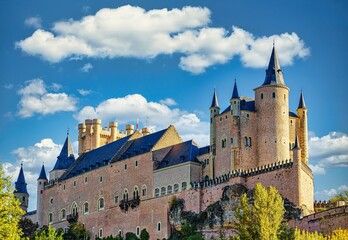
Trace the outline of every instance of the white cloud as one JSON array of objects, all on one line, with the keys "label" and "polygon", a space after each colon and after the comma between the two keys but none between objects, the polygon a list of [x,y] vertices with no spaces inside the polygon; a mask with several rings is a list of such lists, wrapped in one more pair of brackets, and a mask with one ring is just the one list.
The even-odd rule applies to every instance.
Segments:
[{"label": "white cloud", "polygon": [[116,120],[121,124],[135,122],[137,118],[144,126],[146,121],[153,131],[155,131],[166,128],[171,124],[175,126],[184,140],[194,139],[200,146],[204,146],[208,144],[207,138],[209,139],[208,135],[209,123],[201,121],[196,114],[185,111],[178,108],[173,108],[163,103],[149,101],[140,94],[135,94],[131,95],[128,95],[122,98],[113,98],[105,100],[95,107],[91,106],[85,106],[78,112],[74,116],[78,121],[82,122],[86,119],[101,118],[105,122]]},{"label": "white cloud", "polygon": [[8,84],[3,85],[4,88],[9,90],[13,88],[14,86],[14,85],[10,83]]},{"label": "white cloud", "polygon": [[[65,93],[51,93],[47,92],[47,88],[43,80],[39,79],[33,79],[35,80],[26,81],[27,85],[18,91],[18,93],[21,97],[19,104],[19,110],[18,112],[19,116],[24,118],[33,116],[35,114],[39,114],[44,115],[51,114],[62,111],[75,111],[76,107],[76,99],[72,97]],[[62,86],[55,84],[48,88],[58,89]]]},{"label": "white cloud", "polygon": [[335,189],[334,188],[330,189],[325,189],[320,191],[316,191],[315,194],[315,199],[318,200],[328,200],[333,197],[339,194],[340,193],[348,190],[348,186],[346,185],[342,185]]},{"label": "white cloud", "polygon": [[16,43],[17,47],[28,54],[37,55],[50,62],[58,62],[68,58],[92,57],[97,58],[107,58],[130,57],[145,59],[150,59],[162,54],[170,54],[177,53],[181,55],[179,66],[184,70],[197,74],[204,72],[206,68],[218,64],[224,64],[238,55],[243,64],[248,67],[265,67],[268,61],[273,40],[276,42],[279,58],[282,65],[292,64],[295,58],[303,58],[309,55],[309,50],[296,33],[284,33],[277,35],[257,37],[243,29],[233,26],[231,31],[221,28],[212,28],[207,26],[211,21],[209,9],[198,7],[184,7],[180,9],[155,9],[147,11],[143,8],[127,5],[115,9],[103,8],[93,15],[87,16],[79,20],[72,20],[56,22],[50,31],[42,30],[37,30],[29,37]]},{"label": "white cloud", "polygon": [[53,139],[47,138],[48,139],[43,139],[39,142],[31,146],[18,148],[12,151],[12,153],[17,159],[16,163],[3,162],[3,166],[4,170],[6,176],[11,176],[12,182],[16,182],[19,172],[20,168],[20,164],[23,163],[23,167],[28,191],[30,195],[29,207],[30,211],[36,209],[36,193],[37,179],[39,175],[43,161],[44,163],[47,176],[49,178],[49,171],[52,169],[61,150],[62,146],[61,144],[54,143]]},{"label": "white cloud", "polygon": [[25,19],[24,24],[25,22],[25,25],[36,28],[40,28],[42,27],[41,23],[42,25],[42,19],[39,17],[32,17]]},{"label": "white cloud", "polygon": [[87,63],[80,69],[82,72],[86,72],[86,73],[90,71],[92,68],[93,70],[93,65],[91,63]]},{"label": "white cloud", "polygon": [[80,95],[85,96],[90,94],[91,92],[91,90],[80,89],[76,90],[78,91]]},{"label": "white cloud", "polygon": [[170,98],[168,98],[158,101],[162,104],[169,106],[173,106],[177,105],[177,104],[174,99]]},{"label": "white cloud", "polygon": [[348,167],[348,138],[347,134],[338,132],[332,132],[322,137],[318,137],[314,135],[309,139],[309,153],[311,165],[314,174],[325,174],[325,169],[332,167]]}]

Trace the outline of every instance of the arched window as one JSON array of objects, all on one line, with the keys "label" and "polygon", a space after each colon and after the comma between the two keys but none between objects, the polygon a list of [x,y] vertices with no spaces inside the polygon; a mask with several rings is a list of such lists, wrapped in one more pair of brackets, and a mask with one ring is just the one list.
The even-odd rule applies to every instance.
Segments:
[{"label": "arched window", "polygon": [[99,198],[98,201],[98,209],[99,211],[104,209],[104,198]]},{"label": "arched window", "polygon": [[160,193],[160,191],[157,187],[155,190],[155,197],[158,197]]},{"label": "arched window", "polygon": [[157,231],[160,232],[161,230],[161,222],[158,222],[157,225]]},{"label": "arched window", "polygon": [[179,185],[178,184],[174,184],[174,193],[177,193],[179,190]]},{"label": "arched window", "polygon": [[127,202],[128,200],[128,190],[126,189],[124,189],[123,196],[123,200]]},{"label": "arched window", "polygon": [[65,220],[66,218],[66,211],[67,210],[63,209],[61,211],[61,220]]},{"label": "arched window", "polygon": [[142,188],[142,197],[146,197],[147,193],[147,189],[146,185],[143,185]]},{"label": "arched window", "polygon": [[140,227],[138,225],[136,228],[136,235],[139,236],[140,234]]},{"label": "arched window", "polygon": [[139,196],[139,191],[137,186],[135,186],[133,190],[133,199],[137,199]]},{"label": "arched window", "polygon": [[50,213],[48,215],[48,222],[51,223],[53,222],[53,215],[54,214]]},{"label": "arched window", "polygon": [[85,202],[83,206],[83,212],[84,214],[88,214],[89,212],[89,206],[88,202]]},{"label": "arched window", "polygon": [[161,187],[161,195],[165,195],[166,193],[166,187]]},{"label": "arched window", "polygon": [[261,93],[261,99],[263,99],[263,93]]},{"label": "arched window", "polygon": [[172,193],[172,187],[173,186],[169,185],[167,187],[167,193],[170,194]]},{"label": "arched window", "polygon": [[277,97],[276,96],[275,92],[273,92],[272,95],[273,98]]},{"label": "arched window", "polygon": [[101,227],[99,230],[99,238],[102,238],[103,236],[103,229]]},{"label": "arched window", "polygon": [[181,186],[183,192],[184,191],[187,189],[187,182],[182,182],[182,188]]},{"label": "arched window", "polygon": [[114,202],[116,205],[119,201],[119,195],[117,191],[114,196]]},{"label": "arched window", "polygon": [[78,212],[78,207],[76,202],[73,202],[72,206],[71,207],[71,211],[70,211],[73,216],[76,216]]}]

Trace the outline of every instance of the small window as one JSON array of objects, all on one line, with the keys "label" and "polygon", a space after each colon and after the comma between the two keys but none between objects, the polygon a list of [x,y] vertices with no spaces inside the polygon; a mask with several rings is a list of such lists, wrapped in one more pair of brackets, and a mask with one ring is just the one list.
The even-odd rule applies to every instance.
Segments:
[{"label": "small window", "polygon": [[124,167],[125,170],[127,170],[127,164],[125,164]]},{"label": "small window", "polygon": [[103,236],[103,229],[101,227],[99,230],[99,238],[102,238]]},{"label": "small window", "polygon": [[182,184],[182,191],[185,191],[187,188],[187,184],[188,183],[184,182]]},{"label": "small window", "polygon": [[[119,230],[118,232],[118,236],[120,237],[122,237],[122,230]],[[123,238],[120,238],[120,240],[121,239]]]},{"label": "small window", "polygon": [[50,204],[53,204],[53,198],[51,196],[50,200]]},{"label": "small window", "polygon": [[124,189],[123,196],[123,201],[128,202],[128,190],[126,189]]},{"label": "small window", "polygon": [[222,122],[222,117],[220,117],[220,122]]},{"label": "small window", "polygon": [[161,187],[161,193],[162,197],[164,195],[166,195],[166,188],[165,187]]},{"label": "small window", "polygon": [[40,194],[43,194],[43,190],[40,190]]},{"label": "small window", "polygon": [[263,93],[261,93],[261,99],[263,99]]},{"label": "small window", "polygon": [[101,197],[98,201],[98,210],[103,210],[104,208],[104,199],[102,198]]},{"label": "small window", "polygon": [[249,118],[249,114],[246,114],[247,118]]},{"label": "small window", "polygon": [[172,186],[170,184],[167,188],[167,193],[170,194],[172,193]]},{"label": "small window", "polygon": [[226,115],[225,118],[226,119],[229,117]]},{"label": "small window", "polygon": [[138,161],[135,161],[135,167],[138,167]]},{"label": "small window", "polygon": [[179,190],[179,185],[178,184],[174,184],[174,193],[177,193]]},{"label": "small window", "polygon": [[157,231],[160,232],[161,230],[161,223],[159,221],[157,224]]},{"label": "small window", "polygon": [[135,186],[133,190],[133,199],[137,199],[139,196],[139,190],[137,186]]},{"label": "small window", "polygon": [[207,159],[207,165],[209,165],[209,159]]},{"label": "small window", "polygon": [[89,206],[88,202],[86,202],[84,203],[83,212],[84,214],[88,214],[89,212]]},{"label": "small window", "polygon": [[233,144],[233,138],[231,138],[231,144]]},{"label": "small window", "polygon": [[67,210],[63,209],[61,211],[61,220],[65,220],[66,218],[66,211]]},{"label": "small window", "polygon": [[248,138],[246,136],[244,139],[244,145],[247,146],[248,146]]},{"label": "small window", "polygon": [[251,143],[251,137],[249,137],[248,140],[248,146],[250,146],[250,148],[252,144]]},{"label": "small window", "polygon": [[155,197],[158,197],[160,193],[160,191],[157,187],[155,190]]},{"label": "small window", "polygon": [[100,179],[100,183],[104,182],[103,181],[103,177],[101,175],[99,181]]},{"label": "small window", "polygon": [[114,202],[116,205],[119,201],[119,195],[117,191],[114,196]]},{"label": "small window", "polygon": [[23,202],[25,202],[25,196],[23,196],[22,199]]},{"label": "small window", "polygon": [[76,181],[74,181],[73,184],[74,188],[76,185]]},{"label": "small window", "polygon": [[140,234],[140,227],[138,225],[136,228],[136,235],[139,236]]},{"label": "small window", "polygon": [[53,222],[53,215],[54,214],[50,213],[48,215],[48,222],[51,223]]},{"label": "small window", "polygon": [[142,188],[142,195],[144,198],[147,194],[147,190],[146,185],[143,185]]},{"label": "small window", "polygon": [[84,179],[85,184],[86,183],[88,182],[88,178],[86,176]]},{"label": "small window", "polygon": [[64,184],[63,186],[63,190],[66,190],[66,186]]},{"label": "small window", "polygon": [[72,205],[71,210],[71,214],[74,216],[76,216],[78,212],[78,207],[75,201]]},{"label": "small window", "polygon": [[286,100],[286,94],[284,94],[284,100]]},{"label": "small window", "polygon": [[273,98],[277,97],[276,96],[275,92],[273,92],[272,95]]}]

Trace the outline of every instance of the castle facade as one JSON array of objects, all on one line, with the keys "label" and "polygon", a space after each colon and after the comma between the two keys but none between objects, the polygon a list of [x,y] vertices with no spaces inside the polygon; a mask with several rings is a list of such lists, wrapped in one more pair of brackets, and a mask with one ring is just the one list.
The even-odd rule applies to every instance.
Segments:
[{"label": "castle facade", "polygon": [[[253,99],[239,96],[236,81],[226,110],[221,111],[215,89],[210,109],[210,146],[198,147],[193,140],[183,142],[173,125],[152,134],[146,127],[142,131],[134,130],[134,126],[128,124],[125,132],[119,131],[116,122],[109,123],[109,128],[102,129],[100,119],[88,120],[78,126],[79,156],[76,160],[68,136],[48,179],[43,165],[38,179],[37,198],[37,211],[26,215],[41,226],[50,224],[57,228],[67,228],[69,222],[80,221],[91,234],[92,238],[133,232],[139,235],[141,230],[146,228],[153,240],[167,238],[171,232],[171,224],[168,216],[171,199],[175,196],[185,200],[185,210],[199,213],[221,198],[224,187],[239,183],[250,189],[259,181],[266,186],[275,186],[283,197],[302,209],[304,216],[313,212],[313,179],[312,172],[308,165],[308,139],[307,110],[302,92],[296,113],[289,111],[289,89],[285,84],[278,60],[275,48],[273,48],[263,84],[254,89],[255,95]],[[15,192],[23,200],[23,186]],[[25,183],[24,177],[18,180]]]}]

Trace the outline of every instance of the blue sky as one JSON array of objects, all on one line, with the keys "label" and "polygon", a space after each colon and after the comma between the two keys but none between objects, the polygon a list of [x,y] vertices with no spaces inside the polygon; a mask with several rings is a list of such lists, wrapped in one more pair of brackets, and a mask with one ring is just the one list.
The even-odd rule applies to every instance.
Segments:
[{"label": "blue sky", "polygon": [[273,41],[276,45],[285,80],[290,89],[290,109],[296,111],[301,88],[304,93],[308,111],[310,138],[310,163],[315,175],[315,199],[327,199],[340,191],[348,189],[348,142],[347,79],[345,71],[348,57],[348,4],[344,0],[326,1],[186,1],[58,1],[0,1],[0,135],[0,157],[7,174],[17,177],[19,166],[23,161],[31,199],[30,209],[35,209],[35,184],[42,162],[45,162],[47,172],[51,169],[65,139],[68,127],[75,150],[77,146],[77,124],[86,118],[100,117],[106,127],[109,121],[118,121],[122,130],[127,123],[134,124],[138,117],[141,127],[147,124],[154,130],[165,128],[170,124],[174,124],[184,139],[194,139],[200,146],[208,144],[208,110],[215,86],[221,108],[227,108],[236,77],[240,95],[254,97],[253,89],[262,84]]}]

